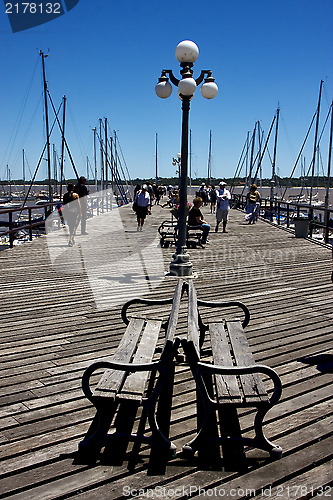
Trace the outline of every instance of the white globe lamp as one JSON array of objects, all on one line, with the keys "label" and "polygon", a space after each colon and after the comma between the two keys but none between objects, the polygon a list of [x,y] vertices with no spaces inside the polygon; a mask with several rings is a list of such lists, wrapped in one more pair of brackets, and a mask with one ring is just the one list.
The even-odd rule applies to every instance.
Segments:
[{"label": "white globe lamp", "polygon": [[180,79],[178,86],[178,92],[183,95],[185,96],[189,96],[193,95],[196,89],[196,83],[194,79],[192,78],[185,78],[181,80]]},{"label": "white globe lamp", "polygon": [[214,83],[216,82],[207,82],[202,85],[200,90],[203,97],[207,99],[211,99],[215,98],[218,92],[218,86]]},{"label": "white globe lamp", "polygon": [[171,95],[172,91],[172,86],[169,81],[161,81],[163,82],[159,82],[155,87],[155,92],[157,96],[163,99],[167,98]]},{"label": "white globe lamp", "polygon": [[196,44],[190,40],[186,40],[181,42],[177,45],[175,54],[177,59],[180,63],[188,62],[189,63],[194,63],[197,59],[199,54],[199,50]]}]

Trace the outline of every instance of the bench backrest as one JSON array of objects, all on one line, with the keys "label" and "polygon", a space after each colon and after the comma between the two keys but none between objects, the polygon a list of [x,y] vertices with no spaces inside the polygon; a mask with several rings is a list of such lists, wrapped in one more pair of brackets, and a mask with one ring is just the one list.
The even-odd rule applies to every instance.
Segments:
[{"label": "bench backrest", "polygon": [[[150,363],[153,359],[155,352],[162,325],[162,320],[157,320],[138,318],[131,318],[121,341],[111,360],[122,363],[130,363],[139,364]],[[140,371],[129,374],[125,371],[107,369],[103,374],[94,391],[94,396],[105,396],[113,398],[140,400],[142,398],[149,375],[149,371]],[[178,281],[174,294],[171,312],[169,316],[164,344],[160,358],[163,363],[172,362],[173,354],[174,342],[180,307],[180,303],[183,290],[183,280]]]},{"label": "bench backrest", "polygon": [[184,280],[180,279],[177,284],[175,290],[172,303],[172,308],[169,317],[167,326],[164,346],[161,358],[169,355],[174,343],[180,308],[181,300],[184,288]]},{"label": "bench backrest", "polygon": [[186,353],[187,357],[192,358],[188,361],[198,361],[200,358],[199,331],[198,309],[197,306],[197,296],[195,288],[192,280],[189,280],[188,287],[188,320],[187,341],[183,345],[184,347],[186,343]]}]

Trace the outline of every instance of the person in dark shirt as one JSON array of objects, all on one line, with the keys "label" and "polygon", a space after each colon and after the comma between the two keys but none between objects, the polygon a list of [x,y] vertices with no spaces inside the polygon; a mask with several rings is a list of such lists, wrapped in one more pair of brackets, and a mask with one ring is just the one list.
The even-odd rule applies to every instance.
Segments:
[{"label": "person in dark shirt", "polygon": [[66,222],[68,226],[69,232],[69,239],[68,246],[73,246],[75,243],[74,236],[75,238],[75,232],[81,216],[81,207],[79,198],[78,194],[74,192],[74,185],[70,182],[67,187],[67,191],[63,197],[63,202],[62,213]]},{"label": "person in dark shirt", "polygon": [[208,244],[209,240],[207,239],[211,226],[205,221],[202,213],[200,209],[203,203],[202,197],[196,197],[193,201],[193,206],[189,212],[188,221],[188,226],[200,226],[202,233],[201,244]]},{"label": "person in dark shirt", "polygon": [[85,184],[86,184],[87,180],[83,175],[82,177],[80,177],[79,181],[75,188],[75,192],[79,195],[81,207],[82,214],[81,219],[81,235],[85,235],[89,233],[86,232],[87,208],[88,209],[87,195],[88,197],[89,192]]}]

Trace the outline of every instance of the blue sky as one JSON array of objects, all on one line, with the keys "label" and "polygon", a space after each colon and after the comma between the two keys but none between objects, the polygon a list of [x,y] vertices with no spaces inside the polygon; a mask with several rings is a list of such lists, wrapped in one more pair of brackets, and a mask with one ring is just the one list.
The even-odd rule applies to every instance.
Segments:
[{"label": "blue sky", "polygon": [[[192,131],[192,169],[194,176],[206,176],[210,129],[213,137],[212,175],[219,178],[233,176],[248,132],[252,130],[257,119],[267,134],[278,104],[281,109],[277,156],[277,168],[280,175],[289,176],[317,105],[320,80],[324,80],[321,120],[322,126],[333,97],[333,36],[331,26],[333,15],[333,0],[212,0],[207,4],[197,0],[187,3],[171,0],[165,4],[146,0],[121,0],[80,0],[77,6],[63,16],[43,25],[13,34],[3,7],[0,16],[0,50],[2,66],[0,81],[0,177],[4,179],[7,163],[11,169],[13,178],[22,177],[22,148],[24,148],[30,168],[33,173],[45,142],[43,114],[41,61],[38,55],[40,49],[51,55],[46,60],[46,71],[50,93],[57,107],[65,94],[68,101],[66,137],[79,173],[86,173],[86,156],[93,163],[93,127],[97,127],[99,118],[108,117],[111,130],[116,130],[132,178],[150,178],[155,176],[155,134],[158,133],[158,154],[159,176],[175,175],[172,159],[180,150],[181,104],[175,88],[170,99],[162,100],[155,95],[154,88],[162,68],[172,69],[179,77],[179,65],[175,57],[175,49],[180,40],[191,39],[199,46],[200,54],[194,66],[194,77],[198,76],[201,69],[211,69],[219,87],[219,96],[209,101],[203,98],[198,90],[191,103],[190,124]],[[321,141],[322,167],[327,170],[328,125]],[[313,148],[314,128],[304,151],[306,167],[310,164]],[[270,177],[270,161],[267,155],[263,165],[263,177]],[[61,147],[59,132],[51,137],[59,156]],[[42,161],[38,176],[41,180],[47,176],[46,161]],[[65,176],[74,177],[67,157]],[[273,143],[271,139],[269,148],[272,155]]]}]

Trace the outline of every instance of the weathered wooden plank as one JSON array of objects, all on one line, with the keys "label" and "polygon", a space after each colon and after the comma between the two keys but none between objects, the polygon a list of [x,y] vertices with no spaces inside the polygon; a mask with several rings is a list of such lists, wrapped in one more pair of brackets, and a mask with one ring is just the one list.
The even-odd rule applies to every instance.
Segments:
[{"label": "weathered wooden plank", "polygon": [[189,280],[188,297],[188,323],[187,327],[188,329],[187,334],[187,338],[188,342],[192,344],[199,359],[200,357],[199,334],[198,314],[197,305],[197,296],[195,288],[192,280]]},{"label": "weathered wooden plank", "polygon": [[[238,366],[251,366],[255,365],[255,361],[249,347],[248,342],[241,325],[240,321],[227,321],[226,325],[231,343],[234,357]],[[262,381],[260,374],[252,373],[254,374],[241,375],[240,379],[243,390],[245,401],[247,403],[268,401],[268,396]]]},{"label": "weathered wooden plank", "polygon": [[[142,338],[134,356],[133,363],[138,364],[147,363],[151,362],[155,351],[158,338],[162,323],[162,321],[156,320],[149,320],[146,324],[142,336]],[[146,371],[139,371],[131,374],[127,376],[125,381],[118,396],[119,399],[131,399],[141,401],[143,396],[146,383],[150,372]]]},{"label": "weathered wooden plank", "polygon": [[[233,362],[230,350],[230,346],[227,339],[224,325],[221,321],[220,323],[209,323],[209,330],[211,341],[213,361],[214,364],[220,366],[233,367]],[[241,403],[242,398],[236,376],[232,375],[219,375],[215,375],[217,394],[217,400],[222,403]]]},{"label": "weathered wooden plank", "polygon": [[[141,319],[132,318],[120,343],[117,352],[112,356],[113,361],[122,362],[130,362],[132,356],[136,347],[137,342],[142,330],[145,321]],[[95,394],[109,393],[109,394],[117,392],[122,382],[125,375],[125,372],[114,370],[107,370],[103,375],[95,390]]]}]

